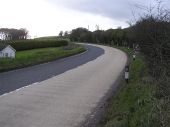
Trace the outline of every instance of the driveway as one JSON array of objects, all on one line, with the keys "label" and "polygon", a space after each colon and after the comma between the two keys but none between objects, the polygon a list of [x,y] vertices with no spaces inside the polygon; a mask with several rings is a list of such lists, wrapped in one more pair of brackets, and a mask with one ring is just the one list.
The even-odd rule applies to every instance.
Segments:
[{"label": "driveway", "polygon": [[[32,67],[11,72],[4,73],[0,74],[0,82],[2,94],[8,93],[0,96],[0,127],[77,127],[81,125],[86,120],[88,115],[96,108],[101,98],[103,98],[109,90],[114,84],[120,73],[124,68],[127,58],[125,54],[119,50],[104,46],[94,45],[86,45],[89,50],[84,54],[67,58],[62,60],[56,61],[50,63],[45,64],[39,65]],[[17,86],[18,84],[17,90],[11,86]],[[8,84],[11,87],[8,90]]]}]

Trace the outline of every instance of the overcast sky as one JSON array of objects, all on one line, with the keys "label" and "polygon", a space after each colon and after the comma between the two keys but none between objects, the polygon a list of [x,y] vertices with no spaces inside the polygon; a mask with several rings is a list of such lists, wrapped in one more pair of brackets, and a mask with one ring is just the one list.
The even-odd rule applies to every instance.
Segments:
[{"label": "overcast sky", "polygon": [[[29,32],[32,37],[37,36],[41,36],[58,35],[59,31],[63,30],[64,31],[69,31],[75,28],[79,27],[83,27],[88,28],[88,24],[91,31],[95,30],[95,25],[99,25],[101,29],[105,30],[105,29],[121,27],[128,27],[127,21],[134,19],[133,12],[136,16],[140,14],[142,10],[137,8],[136,5],[143,5],[147,6],[154,5],[154,0],[0,0],[0,29],[5,27],[10,28],[26,28]],[[164,0],[163,4],[168,8],[170,8],[170,0]]]}]

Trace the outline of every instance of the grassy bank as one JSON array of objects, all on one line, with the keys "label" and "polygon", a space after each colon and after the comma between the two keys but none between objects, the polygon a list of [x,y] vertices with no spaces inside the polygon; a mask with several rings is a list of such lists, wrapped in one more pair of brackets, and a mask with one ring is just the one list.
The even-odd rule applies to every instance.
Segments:
[{"label": "grassy bank", "polygon": [[[130,83],[126,84],[122,78],[122,80],[120,84],[120,87],[114,97],[111,98],[109,105],[104,116],[100,122],[98,126],[101,127],[147,127],[151,125],[153,116],[152,117],[153,111],[152,113],[153,105],[152,106],[154,92],[155,90],[154,85],[152,85],[152,77],[151,79],[148,73],[148,69],[144,61],[144,58],[140,55],[139,54],[134,62],[130,56]],[[119,48],[131,56],[132,52],[132,50],[125,48]]]},{"label": "grassy bank", "polygon": [[7,71],[19,68],[21,68],[46,62],[69,56],[80,53],[84,51],[85,51],[84,47],[80,46],[71,46],[67,47],[69,46],[65,47],[60,47],[56,48],[54,47],[50,48],[32,49],[33,50],[20,51],[16,52],[16,58],[14,59],[10,59],[4,58],[0,59],[0,72],[2,72]]}]

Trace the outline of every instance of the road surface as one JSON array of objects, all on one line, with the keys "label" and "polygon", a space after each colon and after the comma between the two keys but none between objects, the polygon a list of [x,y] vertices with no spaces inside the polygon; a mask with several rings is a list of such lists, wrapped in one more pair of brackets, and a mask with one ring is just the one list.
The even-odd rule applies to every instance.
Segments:
[{"label": "road surface", "polygon": [[79,66],[95,59],[104,54],[104,50],[102,48],[90,45],[86,45],[86,47],[88,51],[79,55],[77,55],[63,59],[58,60],[51,62],[39,65],[26,68],[17,70],[16,71],[12,71],[5,73],[0,73],[0,95],[11,92],[12,91],[28,85],[43,81],[52,77],[58,75],[67,71],[71,69],[75,68]]},{"label": "road surface", "polygon": [[[0,82],[1,90],[0,103],[0,127],[79,127],[86,120],[88,115],[91,114],[98,104],[101,98],[103,98],[109,90],[114,84],[120,73],[123,69],[127,60],[126,55],[122,52],[118,50],[109,47],[101,46],[87,45],[89,51],[81,55],[71,57],[49,63],[23,69],[11,72],[8,72],[0,74]],[[61,71],[57,71],[58,68]]]}]

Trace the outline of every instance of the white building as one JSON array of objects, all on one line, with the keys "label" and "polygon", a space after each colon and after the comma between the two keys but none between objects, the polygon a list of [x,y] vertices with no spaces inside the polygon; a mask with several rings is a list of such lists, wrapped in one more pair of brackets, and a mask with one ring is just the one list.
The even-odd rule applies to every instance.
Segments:
[{"label": "white building", "polygon": [[11,58],[15,58],[15,55],[16,51],[12,46],[8,45],[0,45],[0,58],[7,58],[5,57]]}]

